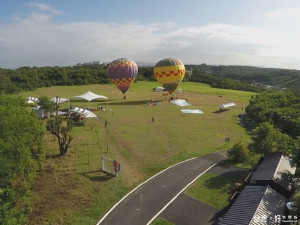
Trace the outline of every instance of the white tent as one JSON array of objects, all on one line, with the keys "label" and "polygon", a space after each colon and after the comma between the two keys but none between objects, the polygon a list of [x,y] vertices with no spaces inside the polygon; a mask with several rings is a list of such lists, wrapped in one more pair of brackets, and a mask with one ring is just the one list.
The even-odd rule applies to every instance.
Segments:
[{"label": "white tent", "polygon": [[224,109],[235,106],[235,103],[231,102],[230,103],[226,103],[219,106],[221,109]]},{"label": "white tent", "polygon": [[59,98],[56,97],[53,97],[50,101],[52,101],[52,102],[60,104],[65,102],[69,101],[69,99],[57,97]]},{"label": "white tent", "polygon": [[199,109],[181,109],[181,112],[184,113],[201,114],[205,114]]},{"label": "white tent", "polygon": [[185,100],[183,99],[177,99],[175,100],[174,100],[169,101],[173,104],[175,104],[179,106],[188,106],[192,105]]},{"label": "white tent", "polygon": [[75,108],[70,110],[70,112],[72,112],[80,114],[86,118],[98,118],[97,115],[92,112],[88,110],[83,108],[75,107]]},{"label": "white tent", "polygon": [[37,110],[41,108],[40,107],[39,105],[35,105],[37,106],[33,107],[33,110]]},{"label": "white tent", "polygon": [[90,111],[85,113],[84,112],[84,117],[87,118],[98,118],[97,115]]},{"label": "white tent", "polygon": [[87,92],[81,95],[75,96],[72,98],[82,98],[88,101],[91,101],[98,98],[107,99],[108,99],[107,97],[102,95],[98,95],[90,91]]},{"label": "white tent", "polygon": [[166,91],[164,87],[155,87],[153,90],[156,92],[162,92]]},{"label": "white tent", "polygon": [[182,93],[182,90],[183,89],[179,88],[175,90],[175,92],[180,93]]},{"label": "white tent", "polygon": [[32,97],[28,97],[26,100],[27,105],[28,104],[32,104],[38,102],[38,98]]},{"label": "white tent", "polygon": [[[58,112],[58,116],[59,115],[67,116],[68,114],[68,112],[62,111],[59,110]],[[55,116],[56,114],[56,112],[53,112],[51,115]]]},{"label": "white tent", "polygon": [[28,104],[34,104],[35,102],[29,99],[27,99],[26,102]]},{"label": "white tent", "polygon": [[33,100],[31,101],[37,102],[38,100],[38,98],[34,97],[28,97],[27,100]]}]

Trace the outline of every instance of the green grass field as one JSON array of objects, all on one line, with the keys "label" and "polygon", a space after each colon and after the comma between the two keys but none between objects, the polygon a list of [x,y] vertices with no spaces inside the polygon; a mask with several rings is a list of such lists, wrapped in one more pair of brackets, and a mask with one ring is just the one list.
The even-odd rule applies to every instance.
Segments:
[{"label": "green grass field", "polygon": [[166,220],[161,218],[158,218],[154,220],[151,224],[152,225],[172,225],[174,224]]},{"label": "green grass field", "polygon": [[[211,88],[205,84],[185,82],[180,85],[184,93],[173,93],[174,97],[186,99],[193,105],[186,107],[176,106],[167,101],[161,93],[152,92],[152,88],[160,85],[156,82],[140,82],[134,84],[126,94],[127,100],[123,99],[121,92],[113,85],[101,85],[69,86],[42,88],[34,91],[20,93],[25,98],[31,96],[35,97],[44,96],[53,97],[58,96],[66,98],[82,94],[89,90],[109,97],[108,101],[94,101],[90,102],[72,99],[71,103],[72,107],[78,106],[96,109],[99,104],[104,106],[107,111],[95,111],[99,119],[87,119],[85,125],[79,124],[73,128],[73,134],[74,140],[67,156],[60,158],[48,158],[45,162],[45,168],[49,167],[48,174],[42,173],[38,179],[42,180],[41,176],[58,176],[59,181],[48,179],[43,182],[49,182],[48,187],[41,184],[41,188],[54,190],[58,188],[68,190],[65,203],[59,197],[51,202],[56,202],[55,207],[49,204],[39,218],[47,224],[61,223],[66,224],[93,224],[116,202],[131,189],[139,183],[163,169],[177,162],[193,157],[202,155],[228,148],[240,140],[249,141],[249,135],[239,124],[237,115],[243,111],[253,93],[247,92]],[[100,158],[101,154],[119,160],[122,169],[119,178],[109,178],[99,170],[101,162]],[[48,136],[45,146],[47,155],[55,155],[59,153],[54,137]],[[48,197],[36,191],[34,195],[34,207],[46,207]],[[218,112],[218,105],[232,101],[236,102],[236,106],[222,113]],[[204,115],[184,114],[180,111],[181,108],[192,109],[199,109],[203,111]],[[157,102],[157,106],[148,106],[147,102],[151,100]],[[229,146],[224,146],[226,137],[232,138]],[[81,199],[82,205],[72,203],[72,199]],[[69,183],[64,185],[64,176],[68,176]],[[73,205],[68,209],[62,210],[67,203]],[[33,215],[30,224],[38,223]],[[108,127],[104,128],[104,120],[108,120]],[[68,103],[64,103],[61,107],[67,107]],[[106,154],[107,146],[109,150]],[[68,186],[71,181],[72,185]]]},{"label": "green grass field", "polygon": [[223,175],[219,175],[208,172],[202,176],[189,187],[185,192],[188,195],[219,210],[221,210],[228,205],[229,201],[228,201],[233,192],[235,182],[242,182],[240,179],[227,177]]}]

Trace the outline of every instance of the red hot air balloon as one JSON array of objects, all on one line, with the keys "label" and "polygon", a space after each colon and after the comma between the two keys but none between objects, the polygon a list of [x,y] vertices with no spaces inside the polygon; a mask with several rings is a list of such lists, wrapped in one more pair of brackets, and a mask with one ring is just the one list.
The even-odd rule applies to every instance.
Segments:
[{"label": "red hot air balloon", "polygon": [[119,89],[124,95],[126,91],[127,91],[134,81],[137,76],[138,72],[138,67],[136,63],[132,60],[124,58],[119,58],[110,63],[108,67],[108,71],[109,77],[112,81]]}]

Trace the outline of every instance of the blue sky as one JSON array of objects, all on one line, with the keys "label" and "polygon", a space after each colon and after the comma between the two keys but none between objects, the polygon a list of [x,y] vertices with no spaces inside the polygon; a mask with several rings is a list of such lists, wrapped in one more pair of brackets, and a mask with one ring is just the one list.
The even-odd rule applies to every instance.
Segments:
[{"label": "blue sky", "polygon": [[108,62],[121,57],[130,58],[137,62],[154,63],[166,57],[175,57],[187,64],[244,65],[267,67],[300,69],[300,0],[213,0],[209,1],[199,0],[125,0],[83,0],[54,0],[42,1],[2,0],[0,4],[0,68],[16,68],[22,66],[60,66],[73,65],[79,62],[97,61]]}]

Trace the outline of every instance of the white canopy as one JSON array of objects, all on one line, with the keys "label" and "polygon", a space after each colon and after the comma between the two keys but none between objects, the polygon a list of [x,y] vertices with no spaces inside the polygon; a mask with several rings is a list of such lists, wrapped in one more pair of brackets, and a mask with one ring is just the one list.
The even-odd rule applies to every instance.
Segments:
[{"label": "white canopy", "polygon": [[97,118],[97,115],[92,112],[88,110],[83,108],[75,107],[75,108],[70,110],[71,112],[75,112],[78,113],[82,115],[86,118]]},{"label": "white canopy", "polygon": [[181,109],[181,112],[184,113],[201,114],[205,114],[199,109]]},{"label": "white canopy", "polygon": [[28,104],[32,104],[38,102],[38,98],[32,97],[28,97],[26,100],[27,105]]},{"label": "white canopy", "polygon": [[182,93],[182,90],[183,89],[179,88],[175,90],[175,92],[180,93]]},{"label": "white canopy", "polygon": [[[58,115],[62,115],[67,116],[68,114],[68,112],[60,111],[59,109],[58,114]],[[51,115],[55,116],[56,114],[56,112],[53,112]]]},{"label": "white canopy", "polygon": [[41,106],[37,105],[36,106],[32,108],[35,110],[37,110],[41,108],[39,107]]},{"label": "white canopy", "polygon": [[107,97],[102,95],[98,95],[90,91],[87,92],[81,95],[75,96],[72,98],[82,98],[88,101],[91,101],[98,98],[107,99],[108,99]]},{"label": "white canopy", "polygon": [[156,92],[162,92],[166,91],[164,87],[155,87],[154,90]]},{"label": "white canopy", "polygon": [[29,99],[27,100],[26,101],[27,104],[31,104],[35,103],[35,102]]},{"label": "white canopy", "polygon": [[69,101],[69,99],[63,98],[58,97],[58,101],[56,97],[53,97],[50,101],[54,102],[55,103],[59,102],[57,103],[59,104]]},{"label": "white canopy", "polygon": [[171,100],[170,102],[179,106],[190,106],[191,104],[186,101],[187,100],[181,99],[177,99],[175,100]]},{"label": "white canopy", "polygon": [[27,100],[33,100],[31,101],[37,102],[38,100],[38,98],[34,97],[28,97]]},{"label": "white canopy", "polygon": [[223,109],[235,106],[235,103],[231,102],[230,103],[226,103],[219,106],[222,110]]}]

